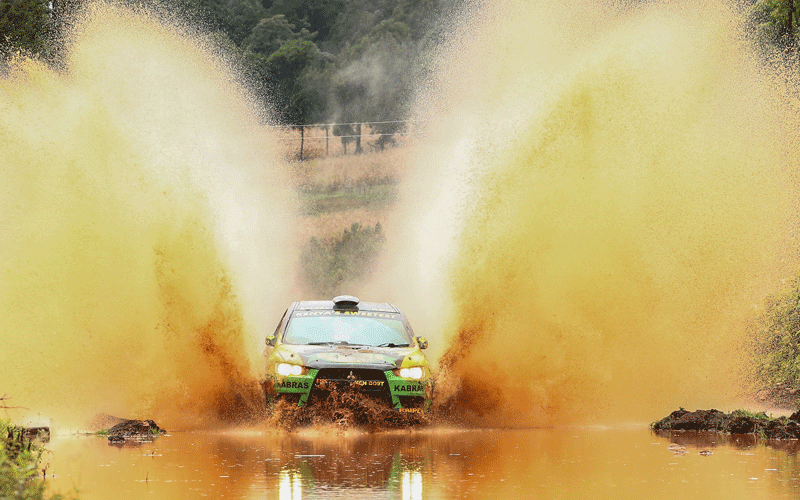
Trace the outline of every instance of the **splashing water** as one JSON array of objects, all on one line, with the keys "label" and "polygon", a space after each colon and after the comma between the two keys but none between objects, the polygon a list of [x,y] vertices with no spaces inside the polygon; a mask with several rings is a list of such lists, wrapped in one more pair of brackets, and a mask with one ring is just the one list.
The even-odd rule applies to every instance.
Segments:
[{"label": "splashing water", "polygon": [[[791,230],[795,191],[790,168],[797,160],[783,139],[796,137],[797,125],[780,107],[782,79],[761,67],[738,35],[730,11],[713,5],[659,5],[629,11],[610,4],[506,1],[475,8],[458,42],[440,56],[441,79],[424,104],[432,121],[430,150],[422,154],[419,184],[406,195],[415,204],[404,209],[408,214],[427,204],[431,212],[410,217],[406,235],[420,250],[419,264],[438,260],[449,270],[441,280],[429,283],[431,302],[449,315],[422,326],[434,344],[449,339],[449,347],[442,357],[443,381],[437,388],[447,410],[476,425],[531,426],[649,421],[678,406],[724,406],[733,402],[741,386],[732,378],[743,355],[735,350],[742,321],[751,315],[764,292],[795,265],[783,250]],[[427,267],[399,269],[403,282],[431,280]],[[443,202],[442,185],[431,178],[455,185],[462,196]]]},{"label": "splashing water", "polygon": [[[796,262],[783,252],[792,227],[794,143],[798,126],[781,107],[781,79],[756,63],[724,9],[701,5],[657,6],[630,11],[598,2],[518,2],[510,0],[477,6],[451,46],[438,55],[438,77],[421,105],[430,120],[428,142],[419,152],[417,174],[403,188],[403,203],[390,226],[387,264],[371,297],[399,304],[434,347],[451,343],[442,355],[443,381],[438,388],[446,409],[477,425],[541,425],[652,420],[677,406],[719,406],[739,390],[729,377],[741,357],[735,349],[738,327],[771,284]],[[210,41],[186,35],[174,24],[98,2],[75,27],[62,73],[25,58],[13,61],[0,83],[0,146],[4,160],[0,185],[0,313],[0,390],[18,404],[72,425],[97,411],[154,418],[168,428],[235,420],[259,407],[255,374],[262,338],[287,301],[291,267],[286,262],[287,182],[269,159],[276,156],[245,91]]]},{"label": "splashing water", "polygon": [[168,428],[195,426],[219,420],[236,420],[259,409],[261,398],[251,367],[258,358],[266,324],[277,316],[286,296],[285,246],[287,202],[282,172],[269,162],[273,149],[246,93],[209,41],[182,34],[180,27],[103,3],[95,3],[74,27],[63,72],[57,72],[34,60],[14,60],[0,83],[0,150],[4,165],[0,174],[0,274],[0,314],[4,318],[0,327],[0,392],[9,395],[11,404],[33,409],[26,417],[54,418],[62,425],[80,426],[96,412],[153,418]]}]

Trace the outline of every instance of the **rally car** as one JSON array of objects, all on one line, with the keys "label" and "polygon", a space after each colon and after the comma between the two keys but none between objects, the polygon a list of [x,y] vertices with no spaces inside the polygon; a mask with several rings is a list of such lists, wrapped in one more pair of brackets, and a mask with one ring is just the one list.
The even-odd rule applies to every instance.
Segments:
[{"label": "rally car", "polygon": [[352,296],[337,296],[333,300],[295,302],[285,312],[274,333],[266,337],[266,371],[265,390],[268,404],[272,405],[281,398],[302,407],[324,399],[333,391],[358,391],[368,397],[382,402],[400,412],[425,412],[430,408],[433,389],[433,379],[430,366],[422,351],[429,346],[425,338],[415,336],[406,318],[398,308],[390,304],[363,302]]}]

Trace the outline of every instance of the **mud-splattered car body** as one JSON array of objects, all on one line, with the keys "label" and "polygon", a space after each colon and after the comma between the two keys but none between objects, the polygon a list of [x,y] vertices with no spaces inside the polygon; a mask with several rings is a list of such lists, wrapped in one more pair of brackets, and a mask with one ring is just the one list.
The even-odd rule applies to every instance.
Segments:
[{"label": "mud-splattered car body", "polygon": [[285,312],[274,333],[267,337],[265,390],[268,403],[272,404],[280,398],[302,406],[324,398],[332,391],[357,391],[372,399],[378,400],[401,412],[424,412],[430,407],[433,390],[433,380],[430,366],[421,349],[428,348],[425,338],[415,336],[406,318],[398,308],[390,304],[363,302],[352,296],[340,296],[331,301],[311,301],[295,302]]}]

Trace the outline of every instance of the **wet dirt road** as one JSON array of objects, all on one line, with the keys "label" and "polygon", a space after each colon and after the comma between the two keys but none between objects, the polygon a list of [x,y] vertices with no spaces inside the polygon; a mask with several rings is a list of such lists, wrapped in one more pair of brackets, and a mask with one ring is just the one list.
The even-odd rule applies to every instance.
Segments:
[{"label": "wet dirt road", "polygon": [[82,499],[172,499],[221,498],[244,499],[357,498],[415,499],[488,498],[705,498],[746,499],[796,498],[800,493],[800,465],[795,442],[776,447],[757,442],[712,436],[656,436],[646,429],[455,430],[429,429],[411,432],[342,435],[326,429],[287,434],[264,431],[173,433],[137,447],[110,447],[104,438],[89,436],[55,436],[50,445],[48,474],[56,474],[49,482],[53,491],[66,492],[76,486]]}]

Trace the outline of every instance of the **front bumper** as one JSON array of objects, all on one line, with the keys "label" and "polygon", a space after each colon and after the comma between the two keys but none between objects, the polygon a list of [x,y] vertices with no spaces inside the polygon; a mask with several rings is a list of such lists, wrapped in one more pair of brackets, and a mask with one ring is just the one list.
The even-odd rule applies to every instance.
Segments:
[{"label": "front bumper", "polygon": [[384,400],[393,408],[402,412],[425,412],[431,407],[434,382],[430,379],[414,380],[400,377],[390,370],[370,370],[359,366],[322,369],[310,369],[303,375],[282,377],[277,375],[267,376],[266,385],[266,394],[268,403],[272,404],[276,398],[292,394],[297,400],[298,406],[306,406],[313,395],[323,395],[334,388],[339,391],[346,390],[358,391],[370,397]]}]

